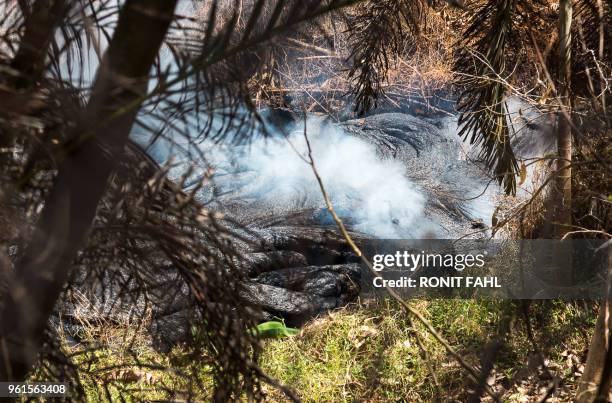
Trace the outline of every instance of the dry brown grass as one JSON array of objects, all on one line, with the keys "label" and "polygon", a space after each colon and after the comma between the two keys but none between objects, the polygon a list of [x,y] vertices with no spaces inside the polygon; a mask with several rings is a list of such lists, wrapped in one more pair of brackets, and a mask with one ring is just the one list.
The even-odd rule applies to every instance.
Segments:
[{"label": "dry brown grass", "polygon": [[[273,67],[260,73],[252,80],[251,85],[257,95],[255,100],[258,106],[280,106],[304,108],[308,111],[325,113],[335,118],[352,116],[352,98],[347,96],[350,84],[347,77],[350,64],[349,58],[351,51],[347,22],[328,16],[321,24],[298,37],[283,41],[275,53]],[[457,34],[446,21],[448,15],[445,9],[434,11],[430,9],[425,15],[424,27],[417,38],[405,44],[404,50],[400,56],[391,61],[391,68],[383,86],[384,92],[379,106],[394,109],[406,108],[407,100],[415,100],[427,109],[429,102],[434,96],[450,92],[452,77],[452,46],[457,40]]]}]

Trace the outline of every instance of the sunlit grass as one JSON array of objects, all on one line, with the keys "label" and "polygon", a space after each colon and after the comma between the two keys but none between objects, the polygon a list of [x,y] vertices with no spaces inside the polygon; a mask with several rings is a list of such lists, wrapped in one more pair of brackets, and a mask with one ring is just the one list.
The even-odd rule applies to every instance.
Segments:
[{"label": "sunlit grass", "polygon": [[[465,401],[471,388],[465,372],[434,338],[417,322],[412,329],[406,314],[395,304],[389,301],[369,301],[344,308],[319,317],[306,324],[296,336],[264,340],[260,364],[266,373],[295,390],[299,397],[307,402],[400,401],[429,402],[441,396]],[[190,378],[200,380],[197,401],[208,401],[213,385],[212,372],[205,358],[195,360],[186,347],[176,347],[168,354],[155,352],[147,343],[143,334],[134,338],[140,343],[128,349],[118,343],[82,356],[83,370],[82,382],[85,387],[88,401],[113,401],[126,396],[139,401],[167,400],[181,397],[168,393],[165,389],[179,390],[186,387]],[[521,382],[510,382],[526,368],[535,348],[532,340],[528,339],[521,302],[484,300],[458,300],[416,300],[410,301],[471,365],[478,365],[486,345],[497,333],[503,312],[512,312],[510,331],[497,359],[495,370],[498,387],[508,387],[504,401],[523,401],[526,394],[538,395],[538,372],[532,372]],[[545,353],[550,370],[565,378],[566,394],[573,388],[595,318],[593,305],[555,301],[531,302],[529,310],[536,345]],[[426,349],[439,383],[435,385],[427,362],[417,342],[416,333]],[[284,395],[266,384],[264,388],[270,401],[285,401]],[[99,379],[109,383],[108,393],[99,387]],[[168,368],[181,367],[182,375]]]}]

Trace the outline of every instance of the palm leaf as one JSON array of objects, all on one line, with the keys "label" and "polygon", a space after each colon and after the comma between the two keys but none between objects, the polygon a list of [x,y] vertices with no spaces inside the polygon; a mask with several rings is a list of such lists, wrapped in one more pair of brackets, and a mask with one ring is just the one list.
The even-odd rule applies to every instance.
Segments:
[{"label": "palm leaf", "polygon": [[458,101],[458,108],[461,113],[459,120],[459,135],[474,145],[480,146],[480,158],[502,186],[507,194],[514,194],[516,190],[516,177],[519,167],[510,143],[510,122],[506,105],[507,87],[504,77],[508,39],[513,28],[513,20],[519,0],[490,0],[476,12],[464,34],[464,39],[454,68],[458,75],[457,83],[463,90]]},{"label": "palm leaf", "polygon": [[355,96],[355,111],[361,115],[377,106],[379,97],[383,92],[383,85],[393,57],[400,54],[404,47],[410,34],[414,35],[419,32],[422,19],[422,13],[427,4],[420,0],[415,1],[399,0],[377,0],[368,2],[360,8],[357,14],[350,23],[349,38],[352,50],[350,56],[353,63],[348,75],[351,85],[351,94]]}]

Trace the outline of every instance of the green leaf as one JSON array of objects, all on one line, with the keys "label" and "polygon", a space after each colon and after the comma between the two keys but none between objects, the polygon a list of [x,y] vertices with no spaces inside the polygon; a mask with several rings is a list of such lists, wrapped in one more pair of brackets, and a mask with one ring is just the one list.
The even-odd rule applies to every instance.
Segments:
[{"label": "green leaf", "polygon": [[277,321],[269,321],[260,324],[254,328],[249,331],[252,335],[258,336],[263,339],[270,338],[280,338],[294,336],[298,334],[300,330],[293,328],[287,327],[284,323]]}]

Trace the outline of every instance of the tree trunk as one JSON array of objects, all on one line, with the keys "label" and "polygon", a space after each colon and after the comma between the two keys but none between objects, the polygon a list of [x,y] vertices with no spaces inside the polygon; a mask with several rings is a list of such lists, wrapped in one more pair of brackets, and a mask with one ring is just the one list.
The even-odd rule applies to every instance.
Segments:
[{"label": "tree trunk", "polygon": [[570,228],[571,222],[572,189],[571,184],[572,139],[571,130],[571,104],[570,100],[571,70],[571,40],[572,6],[572,0],[560,0],[559,8],[559,95],[561,102],[558,118],[558,132],[557,143],[558,151],[556,185],[557,200],[556,229],[555,234],[557,238],[561,238]]},{"label": "tree trunk", "polygon": [[75,132],[64,159],[60,161],[56,180],[46,202],[35,230],[12,279],[0,315],[0,380],[23,381],[36,360],[47,321],[63,289],[77,252],[83,244],[96,212],[97,207],[118,160],[121,157],[148,83],[148,75],[173,17],[177,0],[127,0],[120,12],[116,30],[100,65],[91,96],[79,128]]},{"label": "tree trunk", "polygon": [[580,380],[575,402],[580,403],[606,402],[611,401],[612,396],[610,392],[612,381],[612,321],[610,307],[610,302],[612,299],[612,256],[606,248],[603,253],[608,253],[608,291],[607,300],[602,301],[598,317],[590,343],[584,372]]},{"label": "tree trunk", "polygon": [[604,402],[609,401],[612,365],[612,351],[610,343],[612,343],[612,321],[610,317],[610,308],[609,301],[603,301],[601,306],[598,318],[589,348],[584,372],[581,378],[576,397],[576,403],[590,403],[598,401]]}]

